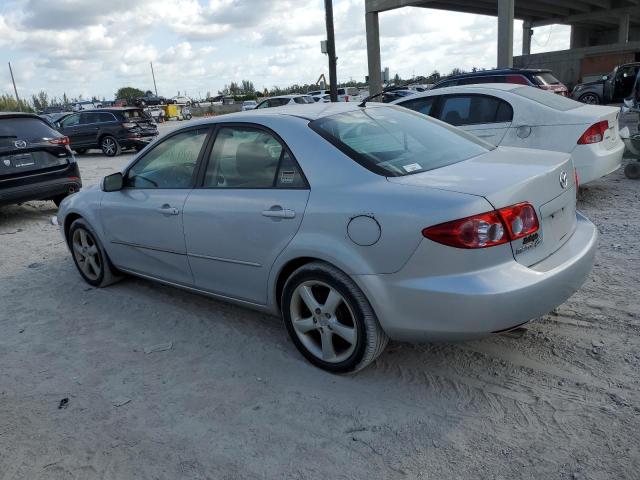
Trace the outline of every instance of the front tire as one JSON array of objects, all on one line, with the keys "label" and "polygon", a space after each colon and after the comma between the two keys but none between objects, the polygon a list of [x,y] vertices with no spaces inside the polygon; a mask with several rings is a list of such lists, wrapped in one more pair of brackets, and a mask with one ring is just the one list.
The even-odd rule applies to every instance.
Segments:
[{"label": "front tire", "polygon": [[371,306],[363,293],[347,275],[333,266],[320,262],[314,262],[301,267],[290,276],[283,289],[281,307],[286,328],[295,346],[306,359],[319,368],[335,373],[346,373],[359,371],[375,360],[382,353],[388,342],[388,337],[382,329]]},{"label": "front tire", "polygon": [[601,102],[599,96],[595,94],[591,93],[588,93],[583,95],[579,98],[580,103],[581,102],[587,104],[595,105],[599,105]]},{"label": "front tire", "polygon": [[121,148],[118,142],[113,136],[108,135],[103,137],[101,141],[101,148],[103,153],[108,157],[113,157],[119,155],[121,152]]},{"label": "front tire", "polygon": [[105,287],[116,282],[121,278],[116,272],[98,238],[94,231],[85,220],[80,218],[74,221],[70,227],[67,240],[69,244],[74,262],[82,278],[89,284],[95,287]]}]

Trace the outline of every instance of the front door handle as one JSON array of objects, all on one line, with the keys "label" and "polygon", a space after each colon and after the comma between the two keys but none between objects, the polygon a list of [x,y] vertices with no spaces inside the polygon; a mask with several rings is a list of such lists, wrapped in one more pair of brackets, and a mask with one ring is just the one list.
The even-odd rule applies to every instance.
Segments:
[{"label": "front door handle", "polygon": [[262,211],[262,215],[266,217],[277,218],[291,219],[295,218],[296,214],[294,210],[288,209],[284,209],[280,206],[274,206],[268,210]]},{"label": "front door handle", "polygon": [[163,206],[155,210],[158,212],[164,215],[177,215],[181,212],[177,209],[178,208],[172,207],[168,204],[164,204]]}]

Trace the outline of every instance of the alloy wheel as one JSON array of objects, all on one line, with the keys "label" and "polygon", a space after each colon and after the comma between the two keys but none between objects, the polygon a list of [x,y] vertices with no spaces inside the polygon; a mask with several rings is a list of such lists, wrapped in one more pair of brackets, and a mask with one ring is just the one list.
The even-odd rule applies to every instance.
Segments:
[{"label": "alloy wheel", "polygon": [[584,95],[581,99],[583,103],[588,104],[599,104],[599,100],[597,96],[592,94],[586,94],[588,95]]},{"label": "alloy wheel", "polygon": [[78,266],[84,275],[90,280],[95,281],[100,277],[102,270],[102,264],[101,259],[97,245],[91,234],[82,228],[78,228],[73,234],[72,241],[72,247],[74,256]]},{"label": "alloy wheel", "polygon": [[339,363],[349,358],[355,350],[358,339],[358,332],[352,310],[341,294],[334,288],[322,282],[316,281],[307,281],[299,285],[293,293],[290,305],[290,314],[293,327],[298,338],[309,352],[319,359],[329,363]]},{"label": "alloy wheel", "polygon": [[107,155],[110,156],[114,155],[116,151],[116,144],[114,140],[108,137],[103,140],[102,145],[103,152]]}]

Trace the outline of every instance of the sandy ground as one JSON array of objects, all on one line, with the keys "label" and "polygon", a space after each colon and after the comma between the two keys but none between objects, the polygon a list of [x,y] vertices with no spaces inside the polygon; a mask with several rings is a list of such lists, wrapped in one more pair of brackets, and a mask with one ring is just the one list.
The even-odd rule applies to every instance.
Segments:
[{"label": "sandy ground", "polygon": [[[107,289],[92,289],[80,279],[57,229],[48,220],[56,211],[52,203],[38,202],[0,208],[0,479],[317,479],[449,479],[638,479],[640,468],[640,264],[637,241],[640,236],[640,185],[617,172],[581,191],[579,206],[602,232],[594,271],[583,288],[556,311],[529,324],[520,338],[501,336],[460,344],[390,345],[377,362],[356,376],[333,376],[308,365],[292,346],[279,319],[138,279],[128,279]],[[109,159],[99,155],[85,155],[79,161],[86,186],[122,166],[130,156]],[[145,354],[145,347],[172,342],[169,350]],[[69,398],[65,408],[58,408],[62,398]]]}]

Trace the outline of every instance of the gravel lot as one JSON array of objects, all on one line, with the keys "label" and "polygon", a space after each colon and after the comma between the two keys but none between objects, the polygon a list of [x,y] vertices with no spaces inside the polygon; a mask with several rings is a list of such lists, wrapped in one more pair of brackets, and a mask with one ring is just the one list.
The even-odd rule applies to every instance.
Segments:
[{"label": "gravel lot", "polygon": [[[0,479],[268,479],[274,478],[391,479],[495,478],[578,479],[637,479],[640,471],[640,264],[637,241],[640,236],[640,182],[627,180],[620,171],[581,190],[579,206],[602,232],[595,267],[585,286],[555,312],[530,323],[521,335],[498,336],[468,343],[411,345],[392,343],[378,361],[357,376],[333,376],[312,367],[294,350],[279,319],[138,279],[128,279],[107,289],[92,289],[80,279],[56,227],[48,220],[57,212],[52,202],[35,202],[0,208]],[[78,157],[86,186],[126,164],[130,155],[109,159],[98,154]],[[171,349],[146,354],[146,347],[170,342]]]}]

